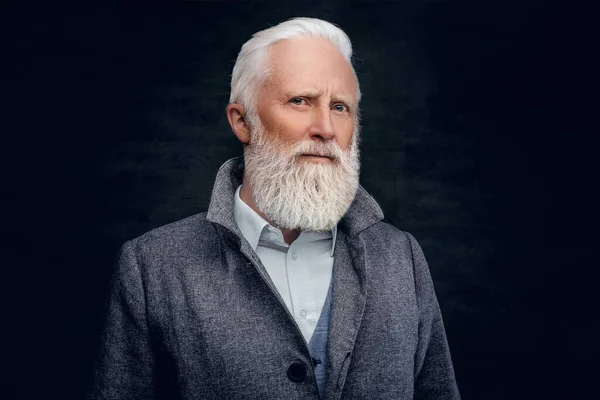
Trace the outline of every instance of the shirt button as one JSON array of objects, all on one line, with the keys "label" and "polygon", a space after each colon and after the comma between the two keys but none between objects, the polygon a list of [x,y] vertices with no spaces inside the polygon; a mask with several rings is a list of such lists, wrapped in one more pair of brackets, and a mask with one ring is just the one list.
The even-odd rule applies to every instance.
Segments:
[{"label": "shirt button", "polygon": [[296,251],[293,251],[292,253],[292,257],[295,261],[297,259],[297,255]]},{"label": "shirt button", "polygon": [[307,313],[306,310],[301,310],[301,314],[300,312],[302,318],[306,318]]}]

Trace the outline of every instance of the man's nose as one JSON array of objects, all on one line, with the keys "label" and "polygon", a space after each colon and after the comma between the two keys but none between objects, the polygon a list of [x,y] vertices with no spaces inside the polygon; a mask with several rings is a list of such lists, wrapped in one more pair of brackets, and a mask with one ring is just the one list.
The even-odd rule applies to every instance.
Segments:
[{"label": "man's nose", "polygon": [[312,125],[309,133],[311,138],[316,140],[329,141],[333,139],[335,135],[335,132],[332,119],[331,110],[327,107],[320,107],[314,111]]}]

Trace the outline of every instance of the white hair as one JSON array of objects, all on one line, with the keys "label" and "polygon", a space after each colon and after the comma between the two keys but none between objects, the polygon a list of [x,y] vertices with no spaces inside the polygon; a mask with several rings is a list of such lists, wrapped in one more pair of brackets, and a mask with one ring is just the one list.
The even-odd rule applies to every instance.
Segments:
[{"label": "white hair", "polygon": [[356,116],[358,123],[358,104],[361,98],[361,94],[357,76],[351,62],[352,52],[352,44],[345,32],[335,25],[329,22],[313,18],[299,17],[288,20],[270,28],[255,33],[242,47],[235,64],[232,73],[230,103],[238,103],[244,106],[251,123],[256,119],[257,95],[259,87],[268,75],[270,71],[267,61],[268,48],[277,41],[307,35],[323,37],[332,43],[349,63],[355,78],[357,87]]}]

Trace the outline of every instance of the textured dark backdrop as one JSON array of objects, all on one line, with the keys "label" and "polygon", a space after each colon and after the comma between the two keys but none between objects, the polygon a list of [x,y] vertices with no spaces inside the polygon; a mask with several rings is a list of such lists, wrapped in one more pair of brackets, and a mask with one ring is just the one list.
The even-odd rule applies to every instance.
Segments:
[{"label": "textured dark backdrop", "polygon": [[[559,3],[526,1],[516,2],[445,2],[209,3],[172,5],[167,7],[73,8],[24,6],[4,14],[5,66],[3,85],[8,105],[3,125],[4,201],[8,200],[3,219],[8,240],[3,240],[6,268],[4,315],[5,348],[10,398],[81,398],[86,390],[103,315],[103,304],[114,258],[121,243],[146,231],[206,209],[217,168],[227,159],[242,153],[225,119],[231,69],[240,46],[254,32],[294,16],[320,17],[340,25],[354,42],[356,67],[363,91],[362,185],[379,201],[389,222],[416,235],[428,259],[445,321],[459,385],[464,399],[572,399],[585,397],[595,376],[596,346],[590,329],[596,318],[591,307],[591,268],[582,251],[594,243],[585,229],[583,206],[591,200],[577,191],[591,167],[577,133],[584,128],[574,112],[570,88],[577,86],[586,25]],[[575,231],[567,229],[574,220],[580,224]]]}]

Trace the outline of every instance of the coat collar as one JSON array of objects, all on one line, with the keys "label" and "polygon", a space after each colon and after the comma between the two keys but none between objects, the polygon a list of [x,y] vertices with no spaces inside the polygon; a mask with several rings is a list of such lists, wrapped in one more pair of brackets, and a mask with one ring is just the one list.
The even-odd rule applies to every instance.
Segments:
[{"label": "coat collar", "polygon": [[[243,236],[236,223],[234,213],[234,194],[238,187],[242,184],[244,168],[244,162],[243,157],[237,157],[228,160],[221,166],[217,174],[207,215],[207,220],[222,225],[239,237]],[[339,223],[338,228],[352,238],[356,236],[362,231],[384,218],[381,208],[373,198],[360,184],[355,197],[347,212]]]}]

